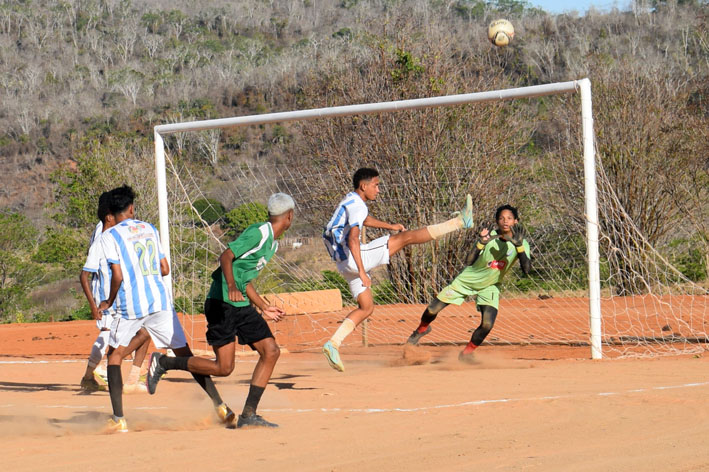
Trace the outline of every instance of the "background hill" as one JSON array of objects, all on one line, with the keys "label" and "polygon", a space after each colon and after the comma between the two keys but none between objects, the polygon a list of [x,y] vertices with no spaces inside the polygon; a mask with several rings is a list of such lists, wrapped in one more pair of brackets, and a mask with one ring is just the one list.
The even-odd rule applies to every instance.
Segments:
[{"label": "background hill", "polygon": [[[144,177],[152,173],[152,126],[161,123],[381,100],[391,100],[529,85],[589,77],[593,83],[598,152],[633,219],[691,280],[705,280],[709,248],[709,205],[707,197],[709,161],[709,39],[706,1],[638,1],[630,11],[552,16],[521,1],[347,0],[144,1],[80,0],[36,2],[4,0],[0,10],[0,321],[33,320],[86,316],[86,310],[75,290],[100,191],[124,182],[135,186],[146,203],[140,217],[155,218],[151,184]],[[313,131],[293,125],[196,135],[171,143],[171,150],[200,174],[210,197],[233,209],[219,176],[222,162],[266,162],[308,166],[308,157],[301,152],[312,140]],[[563,119],[529,107],[509,117],[509,126],[537,117],[525,136],[520,157],[533,148],[553,147]],[[516,25],[515,43],[505,49],[495,49],[486,40],[486,24],[503,15]]]}]

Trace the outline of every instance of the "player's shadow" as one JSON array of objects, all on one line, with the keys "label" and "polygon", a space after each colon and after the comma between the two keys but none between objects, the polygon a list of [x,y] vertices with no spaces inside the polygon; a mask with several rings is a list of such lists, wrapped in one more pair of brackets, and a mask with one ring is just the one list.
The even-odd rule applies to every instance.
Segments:
[{"label": "player's shadow", "polygon": [[[299,377],[309,377],[305,375],[284,374],[276,378],[272,378],[269,382],[269,384],[274,386],[280,390],[286,389],[293,390],[315,390],[320,388],[314,387],[295,387],[295,382],[280,382],[277,380],[287,380]],[[196,381],[191,378],[172,378],[166,377],[161,380],[161,382],[188,383],[193,383]],[[216,380],[220,383],[250,384],[250,379],[247,379],[229,382],[221,379],[225,379],[227,378],[213,377],[213,380]]]},{"label": "player's shadow", "polygon": [[96,411],[84,411],[76,414],[70,418],[64,419],[51,418],[47,421],[52,425],[56,426],[67,425],[94,425],[106,420],[107,415],[104,413]]},{"label": "player's shadow", "polygon": [[[291,390],[315,390],[319,388],[313,387],[295,387],[295,382],[281,382],[278,380],[287,380],[300,377],[310,377],[305,375],[287,374],[283,374],[276,378],[272,378],[269,382],[269,384],[275,386],[277,389],[282,390],[286,389]],[[250,384],[250,379],[244,379],[246,380],[241,380],[235,383],[244,384]]]},{"label": "player's shadow", "polygon": [[75,385],[62,384],[54,383],[42,383],[8,382],[0,381],[0,391],[13,392],[27,392],[50,391],[74,391],[79,388]]}]

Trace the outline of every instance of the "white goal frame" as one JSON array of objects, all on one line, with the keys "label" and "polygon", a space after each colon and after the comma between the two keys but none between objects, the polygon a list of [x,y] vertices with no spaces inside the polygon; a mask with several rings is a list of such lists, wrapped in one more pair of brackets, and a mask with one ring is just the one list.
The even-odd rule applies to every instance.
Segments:
[{"label": "white goal frame", "polygon": [[[602,359],[602,337],[600,291],[600,269],[596,171],[591,93],[591,84],[588,78],[579,80],[492,91],[395,101],[331,107],[265,114],[158,125],[154,127],[156,179],[158,198],[161,243],[169,263],[171,259],[164,139],[163,135],[172,133],[223,128],[242,127],[254,125],[366,114],[375,114],[418,109],[544,96],[579,92],[581,98],[584,168],[584,191],[589,289],[589,316],[591,355],[592,359]],[[172,281],[169,277],[166,281],[172,292]]]}]

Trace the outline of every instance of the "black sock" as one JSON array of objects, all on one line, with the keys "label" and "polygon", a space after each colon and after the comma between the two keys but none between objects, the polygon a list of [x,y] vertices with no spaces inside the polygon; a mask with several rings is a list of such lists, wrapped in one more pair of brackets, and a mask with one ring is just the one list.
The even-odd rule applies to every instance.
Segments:
[{"label": "black sock", "polygon": [[242,414],[242,416],[250,416],[255,414],[258,405],[260,401],[262,395],[265,389],[265,387],[256,386],[252,384],[249,391]]},{"label": "black sock", "polygon": [[166,355],[162,355],[159,360],[160,366],[167,370],[181,370],[188,371],[188,363],[189,357],[170,357]]},{"label": "black sock", "polygon": [[120,365],[108,365],[107,370],[108,383],[111,402],[112,403],[113,413],[115,417],[123,417],[122,396],[123,386],[121,369]]},{"label": "black sock", "polygon": [[192,373],[192,375],[195,380],[205,391],[208,395],[212,401],[215,407],[219,406],[223,401],[221,398],[211,377],[205,375]]}]

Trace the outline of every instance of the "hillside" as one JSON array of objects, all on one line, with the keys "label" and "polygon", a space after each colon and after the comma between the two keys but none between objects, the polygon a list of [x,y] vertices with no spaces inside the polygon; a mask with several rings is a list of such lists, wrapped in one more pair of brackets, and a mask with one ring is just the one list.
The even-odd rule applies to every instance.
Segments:
[{"label": "hillside", "polygon": [[[155,191],[146,174],[152,172],[152,126],[161,123],[383,100],[391,100],[529,85],[589,77],[593,83],[598,152],[626,210],[651,242],[668,248],[666,254],[687,264],[682,272],[693,280],[705,280],[709,256],[709,205],[707,198],[709,159],[709,36],[706,25],[707,1],[672,1],[640,2],[631,10],[552,16],[521,1],[338,0],[150,1],[82,0],[35,2],[4,0],[0,6],[0,208],[2,212],[0,319],[63,317],[60,306],[79,307],[81,299],[68,290],[80,267],[99,192],[116,183],[128,182],[146,197]],[[229,179],[219,178],[223,162],[268,162],[308,167],[310,157],[302,151],[327,134],[327,128],[288,126],[196,135],[169,144],[173,152],[202,177],[208,196],[220,200],[229,210],[234,202],[225,194]],[[524,159],[532,145],[543,152],[554,147],[564,119],[528,105],[509,116],[507,127],[519,123],[517,158]],[[501,16],[510,18],[516,26],[516,38],[510,47],[497,50],[486,41],[486,24]],[[36,300],[57,300],[56,291],[68,299],[42,308]],[[141,208],[146,219],[156,216],[153,203]],[[29,296],[36,287],[45,287],[46,294]],[[415,122],[400,131],[411,134]]]}]

